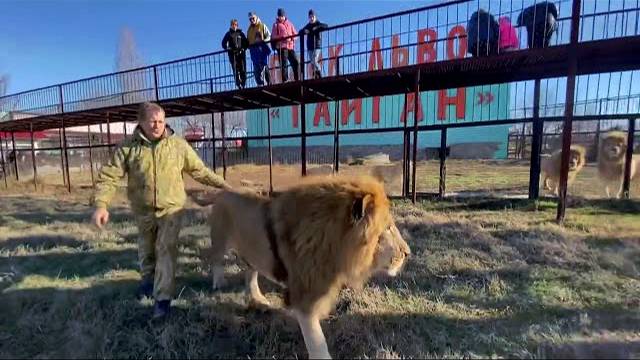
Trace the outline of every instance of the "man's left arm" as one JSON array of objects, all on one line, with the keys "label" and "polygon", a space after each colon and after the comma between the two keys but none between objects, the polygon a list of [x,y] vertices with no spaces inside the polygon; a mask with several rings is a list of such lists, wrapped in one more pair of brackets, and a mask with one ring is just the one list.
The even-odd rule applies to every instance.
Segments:
[{"label": "man's left arm", "polygon": [[216,174],[206,166],[191,146],[186,141],[183,143],[185,148],[184,151],[185,157],[183,170],[189,174],[193,179],[205,185],[212,186],[224,189],[229,189],[231,188],[225,180],[220,176]]}]

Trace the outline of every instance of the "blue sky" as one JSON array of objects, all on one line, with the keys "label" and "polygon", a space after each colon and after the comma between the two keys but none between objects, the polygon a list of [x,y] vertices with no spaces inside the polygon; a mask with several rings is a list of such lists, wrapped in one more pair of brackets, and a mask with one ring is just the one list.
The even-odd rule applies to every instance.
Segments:
[{"label": "blue sky", "polygon": [[219,50],[221,38],[227,30],[230,18],[238,18],[242,29],[247,27],[247,11],[255,11],[269,25],[273,22],[277,7],[283,7],[298,29],[306,23],[308,8],[314,8],[320,20],[334,24],[421,6],[438,1],[409,1],[405,0],[385,1],[344,0],[340,1],[267,1],[263,0],[239,1],[115,0],[0,0],[0,73],[8,73],[11,77],[8,93],[13,93],[114,71],[117,43],[121,27],[127,26],[132,30],[136,40],[138,50],[146,64],[150,64]]}]

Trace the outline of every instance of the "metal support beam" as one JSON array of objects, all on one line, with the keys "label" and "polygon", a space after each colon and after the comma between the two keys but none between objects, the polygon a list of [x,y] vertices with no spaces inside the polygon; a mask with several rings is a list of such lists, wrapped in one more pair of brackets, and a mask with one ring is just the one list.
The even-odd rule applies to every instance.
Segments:
[{"label": "metal support beam", "polygon": [[87,134],[88,146],[89,154],[90,172],[92,184],[92,187],[95,188],[96,182],[95,184],[93,157],[92,150],[92,146],[91,129],[89,125],[87,127]]},{"label": "metal support beam", "polygon": [[630,199],[630,185],[631,171],[633,159],[634,139],[635,129],[635,125],[636,119],[632,117],[629,121],[628,128],[627,147],[625,157],[625,162],[624,175],[622,187],[622,197],[626,199]]},{"label": "metal support beam", "polygon": [[[418,148],[417,144],[418,140],[418,114],[420,95],[420,71],[418,70],[415,75],[414,106],[413,115],[414,121],[413,146],[413,155],[412,153],[413,164],[411,165],[412,175],[412,203],[416,204],[417,198],[416,186],[417,154]],[[405,120],[406,123],[406,117]]]},{"label": "metal support beam", "polygon": [[570,155],[570,147],[572,139],[572,125],[574,106],[575,85],[577,69],[577,50],[579,31],[579,20],[581,0],[573,0],[572,8],[571,31],[569,54],[566,97],[565,102],[565,117],[563,126],[562,149],[559,190],[559,198],[557,210],[556,220],[559,224],[565,219],[566,207],[567,185]]},{"label": "metal support beam", "polygon": [[539,114],[540,100],[540,79],[536,79],[534,83],[533,125],[532,144],[530,164],[530,173],[528,199],[538,199],[539,195],[541,163],[540,157],[542,149],[542,140],[544,129],[544,120],[540,118]]},{"label": "metal support beam", "polygon": [[14,165],[15,175],[16,181],[19,181],[18,161],[18,155],[16,151],[15,140],[14,132],[12,130],[11,134],[12,148],[14,159]]},{"label": "metal support beam", "polygon": [[64,169],[67,180],[67,189],[70,194],[71,192],[71,183],[69,169],[69,162],[67,146],[66,131],[66,127],[64,122],[64,118],[62,118],[62,123],[61,121],[62,129],[62,133],[63,139],[62,139],[64,155]]},{"label": "metal support beam", "polygon": [[340,102],[335,100],[334,111],[334,160],[333,173],[336,174],[339,172],[339,138],[340,116],[339,110],[340,112]]},{"label": "metal support beam", "polygon": [[33,122],[31,122],[30,125],[30,134],[31,154],[33,170],[33,178],[34,190],[37,191],[37,172],[36,159],[35,152],[34,137],[33,126]]},{"label": "metal support beam", "polygon": [[268,126],[267,125],[268,135],[268,145],[269,167],[269,194],[271,195],[273,192],[273,157],[272,150],[271,127],[271,117],[269,108],[266,109],[267,114]]},{"label": "metal support beam", "polygon": [[299,67],[302,69],[294,69],[294,71],[302,70],[300,73],[300,111],[301,119],[300,123],[301,125],[301,175],[305,177],[307,172],[306,155],[306,139],[306,103],[304,99],[304,92],[305,90],[303,85],[305,78],[305,73],[304,69],[305,63],[305,43],[304,34],[300,34],[300,62]]},{"label": "metal support beam", "polygon": [[222,157],[223,175],[223,179],[227,180],[226,179],[227,168],[226,167],[226,155],[227,151],[226,140],[226,129],[225,125],[224,112],[221,112],[221,116],[220,121],[221,125],[222,143]]},{"label": "metal support beam", "polygon": [[440,145],[439,156],[440,163],[439,174],[439,198],[444,199],[446,192],[446,161],[447,153],[446,155],[447,139],[447,128],[443,128],[441,131]]},{"label": "metal support beam", "polygon": [[6,166],[4,154],[4,151],[2,143],[2,138],[0,134],[0,160],[2,167],[2,172],[5,185],[5,189],[8,189],[8,184]]}]

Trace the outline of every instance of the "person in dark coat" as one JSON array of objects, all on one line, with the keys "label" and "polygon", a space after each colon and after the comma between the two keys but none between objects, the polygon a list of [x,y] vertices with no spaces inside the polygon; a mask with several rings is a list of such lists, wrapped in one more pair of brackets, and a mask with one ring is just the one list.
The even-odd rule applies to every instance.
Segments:
[{"label": "person in dark coat", "polygon": [[525,26],[527,30],[527,42],[529,48],[543,48],[549,46],[551,37],[553,33],[557,28],[557,22],[558,14],[556,6],[553,3],[545,1],[525,8],[519,15],[517,21],[517,26]]},{"label": "person in dark coat", "polygon": [[246,50],[248,47],[248,41],[246,36],[238,26],[238,21],[234,18],[231,22],[230,28],[223,38],[222,43],[222,48],[228,52],[229,60],[234,73],[235,83],[240,90],[246,86]]},{"label": "person in dark coat", "polygon": [[321,78],[322,73],[320,62],[322,54],[321,48],[322,40],[322,31],[328,28],[327,24],[320,22],[317,18],[313,8],[308,11],[309,22],[300,30],[306,37],[307,56],[313,68],[314,78]]},{"label": "person in dark coat", "polygon": [[469,20],[467,27],[468,41],[468,52],[475,57],[480,57],[497,54],[499,46],[499,32],[500,34],[499,24],[491,14],[480,8],[478,11],[474,12]]}]

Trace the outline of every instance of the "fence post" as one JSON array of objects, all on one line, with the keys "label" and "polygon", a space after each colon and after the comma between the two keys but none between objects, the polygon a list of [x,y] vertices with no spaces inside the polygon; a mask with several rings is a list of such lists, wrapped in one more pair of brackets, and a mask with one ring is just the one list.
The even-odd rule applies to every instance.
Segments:
[{"label": "fence post", "polygon": [[70,194],[71,192],[71,185],[69,169],[69,161],[67,147],[66,131],[66,127],[64,121],[64,116],[61,120],[62,130],[62,138],[64,157],[64,171],[66,175],[67,181],[67,189]]},{"label": "fence post", "polygon": [[[412,203],[415,204],[417,199],[416,186],[417,178],[416,180],[417,160],[417,154],[418,148],[417,144],[418,140],[418,112],[420,97],[420,85],[420,71],[418,70],[415,77],[414,109],[413,113],[414,121],[413,148],[413,164],[411,165],[412,175]],[[405,117],[405,122],[407,120]]]},{"label": "fence post", "polygon": [[444,199],[446,192],[446,161],[447,153],[446,155],[447,139],[447,128],[443,128],[441,131],[440,147],[439,156],[440,163],[439,180],[439,199]]},{"label": "fence post", "polygon": [[530,163],[529,191],[528,198],[531,199],[539,199],[539,186],[541,166],[541,161],[540,157],[542,148],[542,140],[544,129],[544,124],[542,118],[541,120],[539,114],[540,92],[541,79],[536,79],[534,85],[533,125],[532,144]]},{"label": "fence post", "polygon": [[630,186],[631,170],[633,158],[634,139],[635,131],[635,118],[629,118],[628,130],[627,147],[625,157],[625,163],[623,183],[622,186],[623,198],[628,199],[630,198]]},{"label": "fence post", "polygon": [[226,131],[224,115],[224,110],[221,114],[220,123],[221,123],[222,145],[222,157],[223,175],[223,179],[227,180],[226,179],[227,168],[226,165],[226,155],[227,151],[226,140]]},{"label": "fence post", "polygon": [[408,119],[406,118],[407,110],[407,101],[408,97],[406,92],[404,98],[403,112],[405,116],[403,135],[403,143],[402,166],[402,186],[401,193],[402,197],[408,197],[408,190],[409,178],[408,174],[409,152],[409,146],[408,142],[409,140],[407,126]]},{"label": "fence post", "polygon": [[64,162],[65,164],[63,148],[64,147],[63,142],[62,128],[59,128],[58,134],[59,136],[60,159],[61,163],[61,169],[63,180],[63,185],[66,186],[68,180],[66,174],[65,167]]},{"label": "fence post", "polygon": [[[303,177],[306,176],[307,171],[306,166],[306,105],[304,98],[304,88],[303,84],[305,79],[305,73],[306,72],[302,71],[300,79],[300,108],[301,122],[300,120],[301,128],[301,174]],[[301,54],[300,61],[301,62],[300,67],[304,67],[305,55],[304,53],[305,49],[304,38],[304,34],[300,34],[300,50]]]},{"label": "fence post", "polygon": [[574,107],[575,84],[577,69],[577,58],[576,49],[578,44],[581,0],[573,0],[572,8],[571,29],[571,40],[569,46],[569,56],[567,76],[567,85],[565,105],[565,116],[563,128],[561,166],[559,186],[559,199],[556,218],[556,222],[560,223],[564,220],[566,211],[567,181],[568,177],[570,151],[570,147],[572,139],[572,124]]},{"label": "fence post", "polygon": [[268,133],[268,145],[269,167],[269,194],[271,195],[273,192],[273,175],[272,171],[273,163],[272,144],[271,127],[271,119],[270,110],[271,109],[267,108],[267,112],[268,128],[267,127]]},{"label": "fence post", "polygon": [[107,148],[108,148],[109,157],[113,156],[112,155],[111,142],[111,133],[110,128],[111,118],[111,114],[109,113],[107,113],[107,120],[106,124],[107,130],[107,140],[108,144]]},{"label": "fence post", "polygon": [[214,114],[212,111],[211,115],[211,119],[212,137],[212,163],[214,172],[218,171],[217,170],[216,157],[215,138],[215,129]]},{"label": "fence post", "polygon": [[95,184],[94,169],[92,152],[92,148],[91,129],[89,124],[87,127],[87,132],[88,136],[87,137],[89,149],[89,153],[90,171],[91,179],[92,183],[92,187],[95,188]]},{"label": "fence post", "polygon": [[333,172],[338,174],[339,170],[339,131],[340,121],[339,114],[340,101],[336,100],[334,103],[334,157],[334,161]]},{"label": "fence post", "polygon": [[37,172],[36,159],[34,145],[34,137],[33,126],[33,122],[30,122],[30,134],[31,152],[33,171],[33,178],[34,190],[37,191]]},{"label": "fence post", "polygon": [[5,185],[5,189],[8,189],[8,185],[6,167],[4,153],[2,141],[2,133],[0,133],[0,159],[2,167],[2,173],[4,180]]},{"label": "fence post", "polygon": [[14,165],[15,175],[16,181],[19,181],[19,177],[18,164],[17,166],[18,160],[18,155],[16,151],[15,140],[14,132],[12,130],[11,134],[12,146],[12,150],[14,158]]}]

